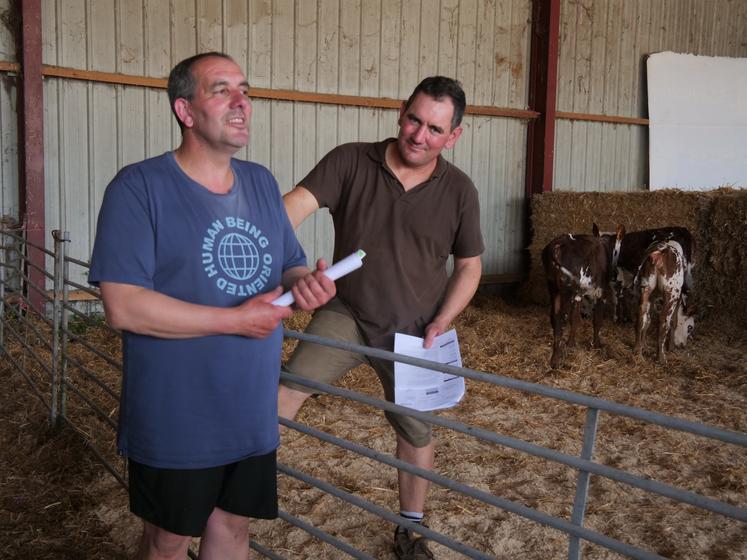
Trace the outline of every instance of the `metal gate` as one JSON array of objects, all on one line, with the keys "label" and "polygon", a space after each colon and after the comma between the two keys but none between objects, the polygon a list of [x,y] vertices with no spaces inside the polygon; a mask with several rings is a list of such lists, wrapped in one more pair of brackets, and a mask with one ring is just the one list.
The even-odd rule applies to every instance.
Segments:
[{"label": "metal gate", "polygon": [[[116,357],[119,336],[103,323],[98,291],[71,279],[84,275],[89,263],[65,256],[66,233],[54,232],[54,251],[28,243],[18,232],[2,231],[0,274],[0,344],[3,356],[24,376],[32,393],[46,406],[52,423],[63,423],[75,430],[119,483],[126,488],[125,462],[116,456],[113,445],[119,396],[118,387],[121,365]],[[621,416],[696,435],[723,444],[747,448],[747,434],[725,430],[601,399],[490,373],[440,364],[376,349],[286,330],[284,336],[427,368],[585,408],[586,418],[580,456],[569,455],[532,443],[425,412],[420,412],[349,390],[307,380],[282,372],[281,376],[321,392],[383,410],[404,413],[463,435],[571,467],[577,471],[575,493],[570,520],[556,517],[431,471],[413,466],[392,456],[295,421],[280,420],[286,427],[393,468],[405,470],[451,491],[568,534],[568,559],[581,559],[583,540],[632,558],[651,559],[662,557],[583,526],[589,500],[589,484],[592,474],[723,516],[747,523],[746,509],[593,461],[599,414]],[[396,525],[410,526],[422,535],[469,558],[486,559],[495,557],[439,532],[403,521],[399,516],[377,504],[280,462],[279,471]],[[367,559],[372,557],[287,511],[280,511],[280,518],[354,558]],[[43,270],[47,286],[34,285],[29,279],[30,256],[36,250],[45,254],[52,270]],[[269,558],[284,557],[258,542],[251,541],[248,546]],[[74,344],[91,358],[78,359],[69,351]],[[93,331],[106,334],[97,340],[90,340]]]}]

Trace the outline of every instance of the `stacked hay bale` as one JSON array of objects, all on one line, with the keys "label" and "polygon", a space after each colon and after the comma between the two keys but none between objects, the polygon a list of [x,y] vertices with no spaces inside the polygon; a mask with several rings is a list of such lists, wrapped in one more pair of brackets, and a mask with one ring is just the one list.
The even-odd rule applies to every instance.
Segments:
[{"label": "stacked hay bale", "polygon": [[747,324],[747,283],[743,279],[747,273],[747,190],[720,189],[707,192],[687,192],[676,190],[663,190],[650,192],[610,193],[553,192],[534,196],[531,205],[532,242],[529,248],[530,268],[525,295],[532,301],[545,304],[548,300],[545,277],[541,261],[541,252],[545,245],[557,235],[569,233],[591,233],[592,223],[596,223],[602,231],[613,232],[619,223],[629,231],[668,226],[685,226],[691,231],[697,244],[697,264],[695,278],[700,314],[726,313]]}]

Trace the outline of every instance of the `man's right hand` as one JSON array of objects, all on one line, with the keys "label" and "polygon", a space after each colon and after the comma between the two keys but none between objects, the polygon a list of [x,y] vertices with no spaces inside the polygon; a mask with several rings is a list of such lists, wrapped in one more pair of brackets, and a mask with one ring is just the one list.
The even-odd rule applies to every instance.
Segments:
[{"label": "man's right hand", "polygon": [[238,330],[237,334],[253,338],[264,338],[270,335],[277,327],[282,320],[291,316],[293,312],[290,306],[275,306],[271,302],[281,295],[283,290],[281,285],[272,291],[250,298],[236,308],[238,315]]}]

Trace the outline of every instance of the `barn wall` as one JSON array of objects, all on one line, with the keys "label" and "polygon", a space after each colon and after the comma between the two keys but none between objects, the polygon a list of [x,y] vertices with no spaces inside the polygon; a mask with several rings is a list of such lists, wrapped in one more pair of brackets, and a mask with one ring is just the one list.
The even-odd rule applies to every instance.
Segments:
[{"label": "barn wall", "polygon": [[[200,50],[227,50],[246,70],[252,84],[258,87],[403,99],[423,76],[438,73],[457,76],[465,86],[469,104],[526,108],[530,0],[44,0],[43,5],[43,62],[50,65],[164,78],[175,62]],[[712,55],[747,56],[747,3],[735,0],[562,0],[558,98],[558,110],[646,117],[643,61],[645,54],[667,49]],[[106,185],[121,166],[176,147],[180,134],[171,116],[164,91],[139,87],[106,85],[47,77],[44,83],[46,219],[48,229],[68,229],[72,235],[71,255],[89,258],[98,208]],[[466,116],[464,134],[449,157],[473,177],[480,193],[486,247],[485,274],[520,272],[523,225],[526,124],[518,119]],[[255,100],[251,146],[238,156],[264,163],[275,173],[283,192],[299,181],[320,157],[339,142],[380,139],[395,133],[397,111],[277,101]],[[556,136],[555,190],[640,190],[647,180],[646,127],[559,120]],[[18,174],[15,76],[3,72],[0,93],[0,194],[3,214],[18,215]],[[320,212],[298,231],[311,259],[332,254],[330,218]],[[0,0],[0,59],[13,62],[16,52],[10,25],[15,15],[12,0]]]},{"label": "barn wall", "polygon": [[[19,214],[18,187],[18,144],[17,135],[18,127],[16,106],[17,102],[17,78],[12,75],[0,73],[0,179],[2,186],[0,190],[0,215],[17,218]],[[17,23],[14,12],[11,8],[12,0],[0,0],[0,60],[15,62],[17,58],[14,27]]]},{"label": "barn wall", "polygon": [[[246,71],[251,84],[256,87],[403,99],[423,77],[438,73],[460,78],[470,104],[526,108],[530,0],[380,0],[275,0],[262,2],[242,0],[51,0],[43,2],[44,64],[164,78],[176,62],[198,51],[222,50],[232,55]],[[106,184],[123,165],[173,149],[180,138],[163,91],[49,78],[45,80],[47,226],[71,231],[71,255],[87,259],[92,245],[97,210]],[[398,111],[255,99],[249,148],[238,155],[269,166],[284,192],[296,184],[329,149],[343,142],[379,139],[396,134]],[[486,273],[518,272],[521,266],[524,160],[526,123],[515,119],[467,116],[463,124],[465,130],[454,151],[447,156],[472,177],[480,193],[487,250],[485,255]],[[332,255],[332,223],[325,211],[306,221],[298,232],[310,259]]]},{"label": "barn wall", "polygon": [[[649,54],[666,50],[712,56],[747,57],[747,1],[734,0],[562,0],[559,54],[557,111],[600,114],[648,118],[645,90],[645,58]],[[559,120],[556,128],[554,182],[554,190],[591,191],[631,191],[645,189],[648,181],[648,134],[645,126]]]}]

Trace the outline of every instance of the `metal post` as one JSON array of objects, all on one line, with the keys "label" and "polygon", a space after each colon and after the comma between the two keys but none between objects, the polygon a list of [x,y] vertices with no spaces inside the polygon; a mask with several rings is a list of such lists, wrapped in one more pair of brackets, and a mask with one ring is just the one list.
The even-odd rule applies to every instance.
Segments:
[{"label": "metal post", "polygon": [[66,248],[65,243],[70,241],[69,232],[65,231],[54,230],[52,233],[55,241],[54,290],[54,326],[55,330],[53,350],[55,354],[54,359],[55,367],[59,364],[60,379],[59,384],[60,389],[59,398],[59,415],[64,419],[66,412],[66,386],[67,364],[67,345],[68,339],[67,334],[68,312],[66,307],[68,303],[68,293],[66,281],[69,266],[66,260]]},{"label": "metal post", "polygon": [[[588,495],[590,472],[581,470],[578,474],[576,492],[572,514],[571,523],[580,527],[583,526],[585,511]],[[584,431],[584,438],[581,455],[582,459],[590,461],[592,460],[598,421],[598,409],[594,408],[587,409],[586,421]],[[580,560],[580,541],[579,537],[573,535],[569,535],[569,547],[568,560]]]},{"label": "metal post", "polygon": [[51,386],[51,421],[53,424],[57,421],[58,411],[58,366],[59,360],[61,303],[62,287],[62,259],[64,259],[64,241],[61,236],[59,230],[53,230],[52,234],[54,241],[54,274],[53,297],[52,327]]},{"label": "metal post", "polygon": [[5,233],[0,234],[1,239],[0,244],[0,354],[4,353],[4,339],[5,311],[5,287],[6,279],[7,253],[5,249]]}]

